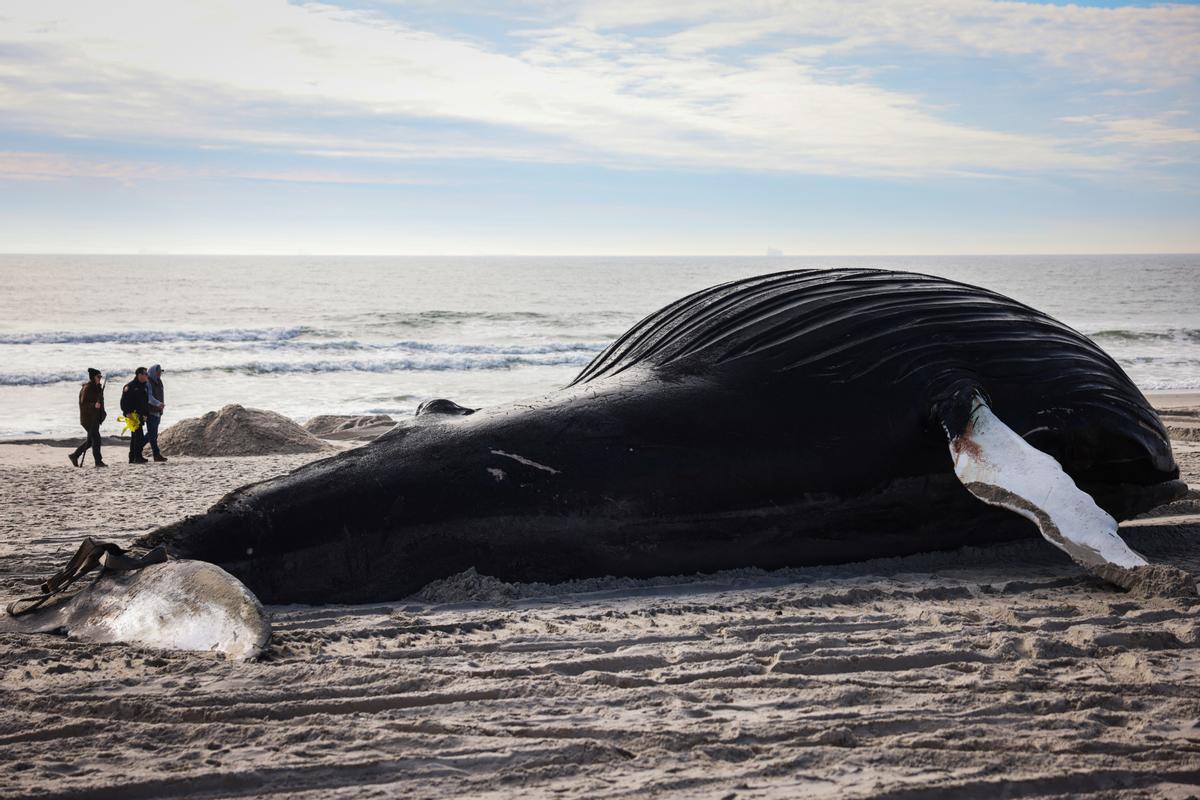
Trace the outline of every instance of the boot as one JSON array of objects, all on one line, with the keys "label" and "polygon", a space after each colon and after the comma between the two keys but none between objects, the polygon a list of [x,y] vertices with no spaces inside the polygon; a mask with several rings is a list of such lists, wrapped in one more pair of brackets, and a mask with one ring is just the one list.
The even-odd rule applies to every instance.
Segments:
[{"label": "boot", "polygon": [[101,461],[98,461],[95,463],[95,467],[98,468],[106,467],[108,466],[105,462]]},{"label": "boot", "polygon": [[75,453],[70,453],[68,457],[74,467],[80,467],[79,454]]},{"label": "boot", "polygon": [[154,454],[153,461],[158,462],[165,462],[169,460],[160,454]]}]

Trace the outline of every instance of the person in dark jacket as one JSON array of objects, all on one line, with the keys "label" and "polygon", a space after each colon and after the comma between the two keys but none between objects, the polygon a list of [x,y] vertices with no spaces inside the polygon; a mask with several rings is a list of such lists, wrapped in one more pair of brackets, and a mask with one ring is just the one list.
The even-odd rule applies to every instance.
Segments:
[{"label": "person in dark jacket", "polygon": [[121,401],[121,409],[124,415],[128,418],[131,413],[136,412],[139,418],[139,425],[131,434],[129,457],[130,463],[149,463],[141,453],[145,444],[144,424],[149,414],[150,407],[146,385],[148,378],[146,367],[138,367],[135,372],[135,377],[123,387]]},{"label": "person in dark jacket", "polygon": [[77,467],[82,466],[82,459],[88,448],[92,448],[95,467],[106,467],[101,454],[101,438],[99,429],[106,416],[103,393],[102,372],[93,368],[88,369],[89,380],[81,386],[79,396],[80,424],[87,431],[88,437],[69,457],[72,464]]},{"label": "person in dark jacket", "polygon": [[154,462],[164,462],[168,459],[161,454],[158,443],[158,432],[162,414],[165,408],[165,391],[161,377],[163,370],[158,363],[150,367],[148,371],[148,380],[145,386],[148,395],[149,413],[147,420],[147,438],[150,445]]}]

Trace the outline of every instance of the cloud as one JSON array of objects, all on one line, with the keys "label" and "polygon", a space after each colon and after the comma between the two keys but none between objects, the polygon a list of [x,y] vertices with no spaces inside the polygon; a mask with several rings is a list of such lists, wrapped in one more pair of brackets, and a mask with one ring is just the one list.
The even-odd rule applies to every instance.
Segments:
[{"label": "cloud", "polygon": [[1179,145],[1192,145],[1200,143],[1200,130],[1172,126],[1168,120],[1172,115],[1167,115],[1151,118],[1119,118],[1100,115],[1092,116],[1075,116],[1062,118],[1063,122],[1093,126],[1103,132],[1103,140],[1110,143],[1126,143],[1144,147],[1155,147]]},{"label": "cloud", "polygon": [[124,159],[101,159],[38,151],[0,151],[0,181],[53,181],[83,178],[113,180],[129,185],[150,181],[164,181],[194,178],[216,178],[258,180],[279,182],[386,185],[425,185],[437,183],[431,180],[382,175],[377,173],[367,174],[310,169],[206,168]]},{"label": "cloud", "polygon": [[945,119],[921,97],[873,85],[866,70],[834,70],[821,59],[885,43],[924,50],[1026,55],[1130,82],[1196,73],[1196,12],[1172,7],[1109,10],[964,0],[943,7],[910,0],[891,2],[769,4],[617,2],[550,6],[551,28],[523,24],[498,47],[481,38],[424,31],[378,13],[315,3],[211,1],[193,3],[22,1],[6,4],[0,30],[0,119],[7,128],[26,132],[130,141],[249,147],[334,158],[397,159],[476,159],[584,163],[623,168],[731,169],[836,175],[909,176],[1105,171],[1123,166],[1120,156],[1042,134],[999,131]]},{"label": "cloud", "polygon": [[82,160],[56,153],[19,151],[0,151],[0,180],[37,181],[60,180],[79,177],[111,179],[123,182],[146,179],[170,179],[184,177],[186,171],[174,166],[147,164],[134,164],[118,161]]},{"label": "cloud", "polygon": [[596,30],[631,30],[670,23],[680,28],[663,40],[677,52],[699,52],[749,45],[768,38],[799,37],[820,42],[807,48],[811,55],[859,50],[886,44],[915,50],[984,55],[1032,56],[1047,64],[1073,69],[1083,78],[1111,80],[1137,84],[1165,85],[1192,82],[1200,68],[1200,8],[1193,5],[1164,4],[1147,7],[1108,8],[985,0],[953,0],[934,4],[923,0],[808,0],[798,3],[695,0],[686,4],[665,0],[591,0],[581,8],[579,19]]}]

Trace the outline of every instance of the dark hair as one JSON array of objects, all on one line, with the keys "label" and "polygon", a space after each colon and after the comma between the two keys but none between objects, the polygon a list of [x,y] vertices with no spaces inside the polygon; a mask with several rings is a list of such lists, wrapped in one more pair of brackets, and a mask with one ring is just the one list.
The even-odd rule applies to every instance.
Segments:
[{"label": "dark hair", "polygon": [[91,379],[103,375],[100,371],[94,368],[88,368],[89,379]]},{"label": "dark hair", "polygon": [[135,377],[140,374],[147,373],[147,369],[148,368],[139,366],[135,371]]}]

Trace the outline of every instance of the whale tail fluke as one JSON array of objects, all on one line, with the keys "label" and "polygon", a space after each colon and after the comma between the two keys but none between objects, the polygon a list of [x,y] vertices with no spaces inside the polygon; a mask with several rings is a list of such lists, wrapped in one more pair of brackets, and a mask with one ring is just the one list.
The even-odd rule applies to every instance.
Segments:
[{"label": "whale tail fluke", "polygon": [[1179,569],[1148,564],[1145,558],[1130,548],[1118,534],[1118,523],[1088,494],[1080,489],[1054,458],[1032,446],[996,416],[982,395],[977,392],[965,396],[960,393],[950,413],[942,415],[956,475],[970,493],[987,504],[1005,508],[1035,522],[1043,537],[1070,556],[1076,563],[1098,576],[1125,589],[1160,594],[1196,596],[1196,578]]}]

